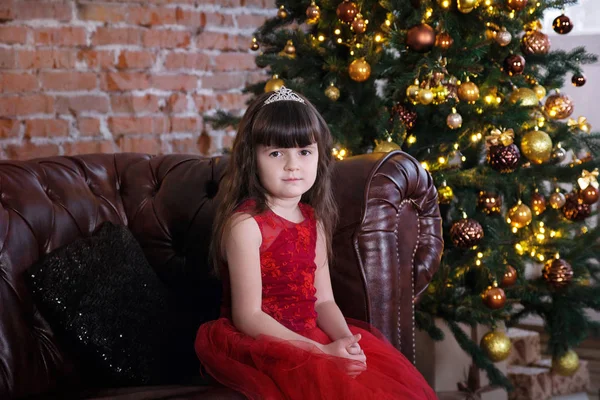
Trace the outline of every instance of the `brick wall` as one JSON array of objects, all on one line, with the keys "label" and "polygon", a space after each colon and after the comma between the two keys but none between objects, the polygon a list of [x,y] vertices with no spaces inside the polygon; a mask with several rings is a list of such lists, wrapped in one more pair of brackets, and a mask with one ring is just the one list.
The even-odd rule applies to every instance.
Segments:
[{"label": "brick wall", "polygon": [[248,50],[254,30],[277,11],[273,0],[0,0],[0,159],[25,159],[42,156],[127,151],[154,153],[180,152],[210,154],[230,146],[233,132],[216,131],[203,121],[202,114],[213,109],[244,110],[246,98],[240,91],[248,83],[263,79],[266,73],[255,66],[253,53]]}]

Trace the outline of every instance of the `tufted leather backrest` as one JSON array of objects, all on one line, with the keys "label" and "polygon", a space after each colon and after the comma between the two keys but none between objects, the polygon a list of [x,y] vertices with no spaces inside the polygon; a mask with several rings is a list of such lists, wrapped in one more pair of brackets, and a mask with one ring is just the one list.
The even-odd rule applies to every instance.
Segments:
[{"label": "tufted leather backrest", "polygon": [[[0,398],[5,392],[15,397],[46,392],[71,380],[73,364],[61,351],[52,331],[33,303],[23,279],[26,269],[46,254],[81,237],[89,236],[105,221],[128,226],[140,243],[150,263],[161,279],[181,296],[183,309],[179,311],[188,318],[191,329],[218,316],[221,286],[211,274],[207,259],[212,221],[218,200],[217,189],[227,161],[226,157],[207,158],[179,154],[154,157],[142,154],[120,153],[45,158],[28,161],[0,161]],[[374,323],[397,346],[407,353],[412,347],[410,332],[402,331],[412,326],[412,302],[414,295],[424,288],[437,267],[443,246],[436,191],[429,176],[414,159],[400,151],[385,155],[380,153],[362,156],[336,163],[334,184],[342,218],[333,240],[336,259],[332,264],[332,277],[337,299],[346,315]]]}]

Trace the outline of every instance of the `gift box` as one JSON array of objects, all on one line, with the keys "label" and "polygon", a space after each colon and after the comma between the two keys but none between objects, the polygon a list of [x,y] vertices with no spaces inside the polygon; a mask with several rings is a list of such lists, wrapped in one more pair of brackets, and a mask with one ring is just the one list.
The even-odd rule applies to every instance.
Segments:
[{"label": "gift box", "polygon": [[510,365],[531,365],[537,362],[541,359],[541,355],[540,336],[538,332],[516,328],[508,328],[506,334],[512,342],[512,350],[506,362]]},{"label": "gift box", "polygon": [[[578,370],[571,376],[563,376],[551,372],[550,374],[552,386],[552,395],[563,395],[581,392],[587,392],[590,386],[590,376],[588,366],[588,362],[585,360],[580,360]],[[537,362],[535,365],[546,368],[551,369],[551,359],[542,359]]]},{"label": "gift box", "polygon": [[509,400],[548,400],[552,395],[552,384],[549,368],[512,365],[508,367],[508,372],[507,376],[515,388],[509,395]]},{"label": "gift box", "polygon": [[[435,319],[436,326],[441,329],[444,334],[444,341],[434,341],[426,332],[416,331],[416,367],[438,395],[440,400],[466,399],[470,398],[468,393],[459,390],[458,384],[467,382],[472,359],[459,345],[444,321],[440,319]],[[479,392],[477,398],[483,400],[508,400],[507,392],[502,388],[497,388],[493,390]],[[474,333],[476,342],[479,343],[482,337],[492,329],[485,326],[477,326],[473,333],[470,325],[458,324],[469,338]],[[482,370],[476,370],[480,388],[488,387],[489,383],[486,372]],[[495,364],[497,368],[505,374],[507,370],[507,362],[503,361]]]}]

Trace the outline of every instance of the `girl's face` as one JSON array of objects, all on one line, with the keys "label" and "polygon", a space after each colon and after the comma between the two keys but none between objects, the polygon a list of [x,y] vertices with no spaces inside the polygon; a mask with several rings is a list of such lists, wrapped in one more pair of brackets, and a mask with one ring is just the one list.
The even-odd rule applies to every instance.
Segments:
[{"label": "girl's face", "polygon": [[270,197],[285,200],[297,199],[299,201],[302,195],[312,187],[316,180],[318,163],[318,148],[316,142],[306,147],[282,148],[260,145],[257,148],[256,158],[257,162],[258,176],[261,183]]}]

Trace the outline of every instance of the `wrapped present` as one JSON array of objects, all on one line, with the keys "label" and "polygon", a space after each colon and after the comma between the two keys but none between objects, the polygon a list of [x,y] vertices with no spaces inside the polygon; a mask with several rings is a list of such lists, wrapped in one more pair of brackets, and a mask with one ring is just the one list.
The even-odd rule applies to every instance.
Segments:
[{"label": "wrapped present", "polygon": [[522,366],[512,365],[508,367],[508,377],[514,387],[513,391],[509,393],[509,400],[548,400],[552,395],[552,386],[550,372],[549,368]]},{"label": "wrapped present", "polygon": [[535,363],[541,359],[540,336],[538,332],[516,328],[508,328],[506,334],[512,342],[512,348],[511,353],[507,360],[508,365],[530,365]]},{"label": "wrapped present", "polygon": [[[484,389],[475,394],[460,389],[460,385],[468,381],[472,360],[470,356],[462,349],[443,320],[436,318],[435,322],[437,327],[441,329],[444,334],[444,341],[434,341],[426,332],[416,331],[416,367],[439,396],[440,400],[469,399],[474,398],[484,400],[507,400],[507,392],[503,388],[487,389],[489,382],[486,372],[476,369],[476,377],[479,382],[479,388]],[[468,324],[458,324],[469,337],[473,336],[478,344],[481,339],[491,328],[484,326],[478,326],[472,329]],[[506,374],[507,366],[506,361],[494,363],[502,373]]]},{"label": "wrapped present", "polygon": [[[578,370],[571,376],[563,376],[551,372],[552,395],[563,395],[589,391],[590,383],[590,376],[588,366],[588,361],[580,359]],[[542,359],[535,364],[538,366],[551,369],[551,359]]]}]

